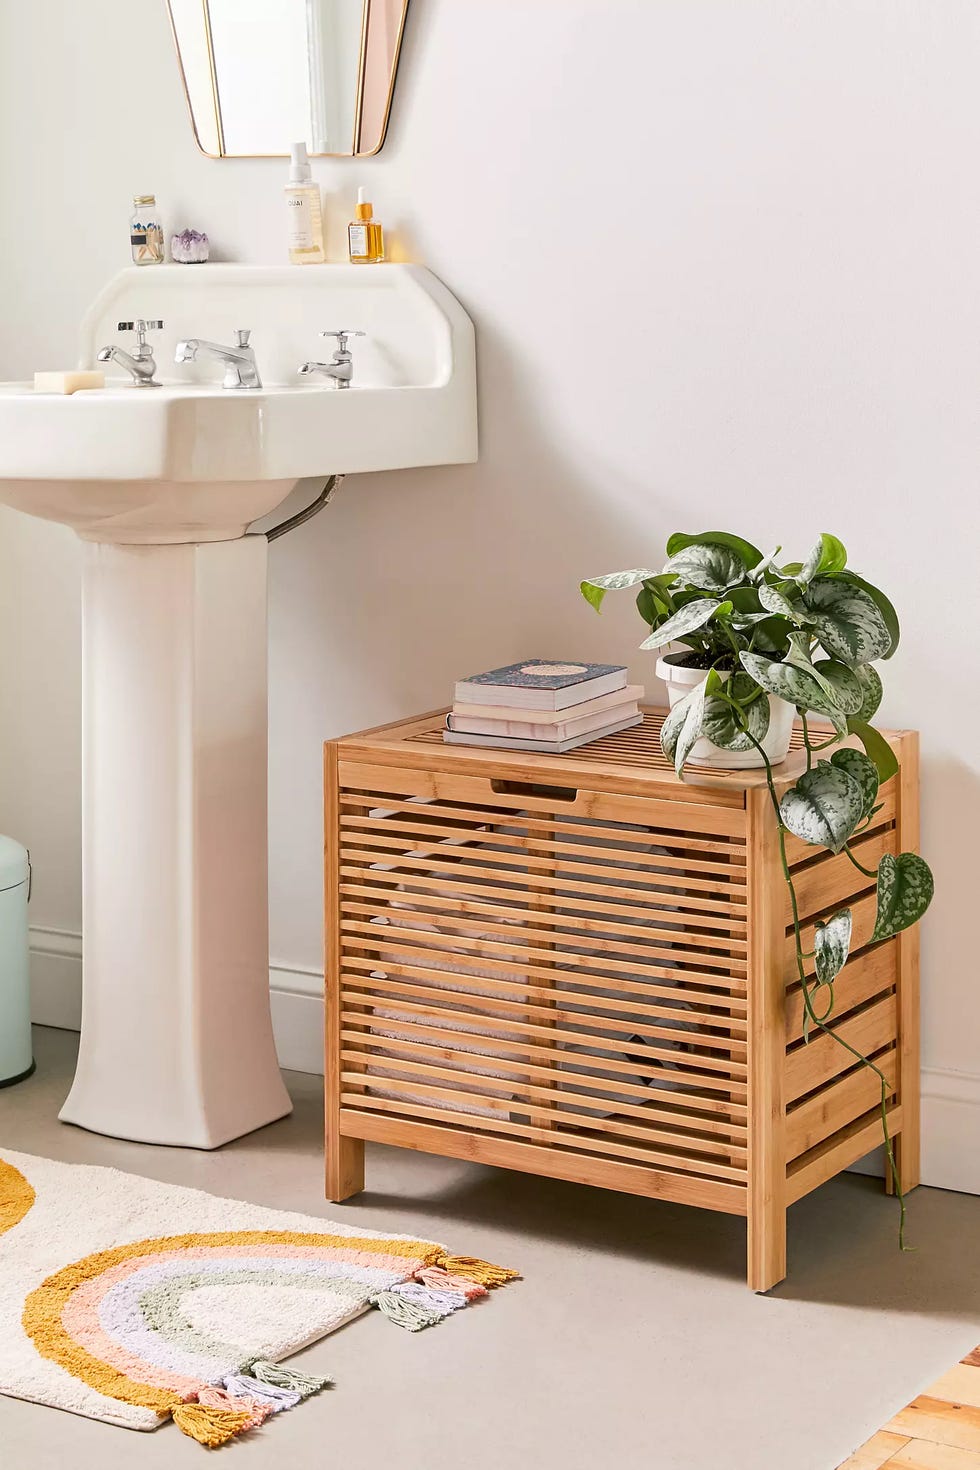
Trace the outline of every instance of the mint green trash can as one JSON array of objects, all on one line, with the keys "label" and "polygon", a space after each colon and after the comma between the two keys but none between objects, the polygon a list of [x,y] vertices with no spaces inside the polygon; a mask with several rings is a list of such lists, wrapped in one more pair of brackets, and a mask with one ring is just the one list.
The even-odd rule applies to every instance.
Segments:
[{"label": "mint green trash can", "polygon": [[0,835],[0,1086],[6,1086],[28,1077],[34,1070],[30,1021],[28,937],[28,906],[31,870],[28,850],[13,839]]}]

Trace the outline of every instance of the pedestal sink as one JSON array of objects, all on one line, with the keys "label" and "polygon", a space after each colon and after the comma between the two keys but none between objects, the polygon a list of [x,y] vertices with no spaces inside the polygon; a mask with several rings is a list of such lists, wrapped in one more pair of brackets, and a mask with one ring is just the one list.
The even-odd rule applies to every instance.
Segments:
[{"label": "pedestal sink", "polygon": [[[163,319],[153,344],[165,386],[139,389],[124,380],[66,397],[35,394],[28,384],[0,384],[0,503],[71,526],[85,541],[83,583],[83,1006],[79,1061],[61,1119],[105,1134],[152,1143],[212,1148],[285,1115],[291,1107],[278,1070],[270,1021],[267,892],[266,536],[247,527],[279,506],[300,481],[334,474],[471,461],[477,457],[473,328],[459,304],[429,272],[414,266],[263,268],[209,265],[135,268],[121,272],[91,308],[81,328],[81,366],[92,366],[99,348],[117,340],[119,320]],[[265,388],[234,392],[220,387],[220,364],[202,359],[178,370],[173,364],[176,340],[199,336],[233,344],[237,328],[249,328]],[[352,387],[343,390],[297,377],[297,366],[317,352],[319,330],[358,328]]]}]

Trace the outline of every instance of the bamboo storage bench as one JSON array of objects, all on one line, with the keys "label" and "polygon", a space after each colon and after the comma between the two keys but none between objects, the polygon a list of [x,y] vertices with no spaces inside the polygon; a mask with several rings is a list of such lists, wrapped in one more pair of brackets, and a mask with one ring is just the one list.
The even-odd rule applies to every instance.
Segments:
[{"label": "bamboo storage bench", "polygon": [[[774,817],[763,772],[693,771],[682,784],[659,751],[660,713],[648,709],[643,724],[560,757],[444,745],[442,712],[363,733],[325,745],[327,1197],[339,1201],[362,1189],[364,1139],[695,1205],[747,1217],[749,1285],[764,1291],[786,1276],[786,1207],[873,1149],[880,1140],[879,1083],[828,1036],[802,1037],[802,1006]],[[918,955],[915,929],[873,946],[874,884],[847,860],[789,838],[788,845],[809,950],[814,921],[847,903],[855,914],[851,958],[838,983],[835,1017],[844,1038],[876,1060],[893,1086],[888,1113],[904,1189],[918,1183]],[[917,849],[917,735],[888,733],[902,773],[883,788],[881,809],[853,849],[872,868],[882,853]],[[775,771],[780,790],[804,768],[798,733],[788,760]]]}]

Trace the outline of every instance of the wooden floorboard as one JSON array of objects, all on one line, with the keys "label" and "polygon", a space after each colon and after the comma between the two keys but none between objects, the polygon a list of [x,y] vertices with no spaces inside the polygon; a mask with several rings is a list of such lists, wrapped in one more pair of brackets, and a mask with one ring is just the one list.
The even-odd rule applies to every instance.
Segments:
[{"label": "wooden floorboard", "polygon": [[840,1466],[839,1470],[931,1470],[980,1470],[980,1350],[979,1346],[902,1410]]}]

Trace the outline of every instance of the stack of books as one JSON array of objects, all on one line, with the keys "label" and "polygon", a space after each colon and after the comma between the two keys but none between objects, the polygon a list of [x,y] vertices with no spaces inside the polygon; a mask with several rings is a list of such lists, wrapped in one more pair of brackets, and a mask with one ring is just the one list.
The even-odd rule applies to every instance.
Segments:
[{"label": "stack of books", "polygon": [[642,722],[639,703],[644,693],[642,686],[627,684],[627,669],[619,666],[531,660],[475,675],[456,684],[453,710],[447,717],[444,740],[448,743],[560,754]]}]

